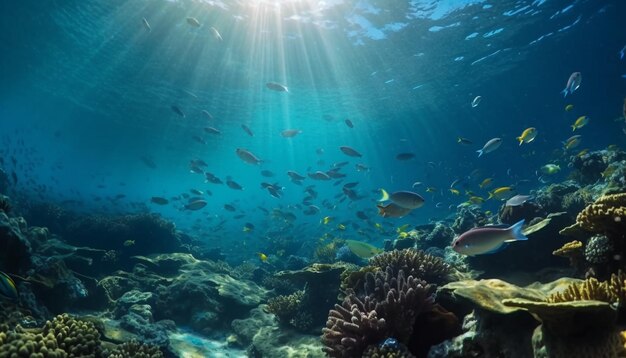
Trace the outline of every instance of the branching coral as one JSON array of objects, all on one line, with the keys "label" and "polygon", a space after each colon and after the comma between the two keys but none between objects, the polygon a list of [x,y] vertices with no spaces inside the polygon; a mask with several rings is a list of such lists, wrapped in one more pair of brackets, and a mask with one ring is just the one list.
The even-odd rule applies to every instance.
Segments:
[{"label": "branching coral", "polygon": [[593,233],[605,234],[611,236],[610,234],[619,234],[623,235],[626,230],[626,193],[605,195],[601,197],[592,204],[589,205],[578,214],[576,221],[583,229]]},{"label": "branching coral", "polygon": [[136,341],[131,341],[122,344],[119,346],[108,355],[108,358],[161,358],[165,356],[163,354],[158,347],[144,344],[140,343]]},{"label": "branching coral", "polygon": [[52,321],[47,321],[43,331],[44,335],[51,335],[55,337],[59,348],[68,353],[70,357],[95,357],[99,355],[101,351],[100,342],[100,335],[93,323],[84,321],[78,320],[66,314],[55,317]]},{"label": "branching coral", "polygon": [[580,283],[575,283],[570,285],[562,292],[557,292],[547,297],[547,302],[553,303],[586,300],[593,300],[619,304],[620,306],[624,304],[626,297],[626,273],[620,271],[618,274],[613,274],[609,280],[601,282],[594,278],[590,278]]},{"label": "branching coral", "polygon": [[430,283],[440,284],[448,281],[448,275],[452,272],[452,268],[441,258],[427,254],[421,250],[410,249],[396,250],[382,253],[370,259],[370,266],[376,267],[384,271],[387,267],[391,267],[395,275],[401,270],[405,272],[407,276],[412,276],[426,281]]},{"label": "branching coral", "polygon": [[571,266],[577,269],[581,269],[584,261],[583,258],[583,242],[577,241],[572,241],[565,244],[560,248],[551,253],[556,256],[565,257],[569,259]]},{"label": "branching coral", "polygon": [[300,290],[290,295],[281,295],[270,299],[267,304],[266,311],[275,315],[280,321],[284,323],[288,323],[295,315],[297,313],[305,294],[305,290]]}]

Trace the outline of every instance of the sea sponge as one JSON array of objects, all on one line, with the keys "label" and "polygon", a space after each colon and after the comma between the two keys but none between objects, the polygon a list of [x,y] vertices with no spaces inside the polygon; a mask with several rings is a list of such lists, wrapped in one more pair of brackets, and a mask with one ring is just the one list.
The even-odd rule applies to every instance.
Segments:
[{"label": "sea sponge", "polygon": [[623,235],[626,231],[626,193],[603,195],[593,203],[589,205],[578,214],[576,220],[577,224],[586,230],[593,233],[604,234],[610,237],[614,235]]},{"label": "sea sponge", "polygon": [[163,354],[158,347],[141,343],[137,341],[133,340],[120,345],[107,356],[109,358],[161,358],[165,356]]},{"label": "sea sponge", "polygon": [[391,267],[395,275],[401,270],[405,272],[406,276],[410,276],[424,280],[429,283],[441,284],[449,281],[448,275],[452,273],[452,267],[441,258],[427,254],[423,251],[414,249],[406,249],[402,250],[396,250],[382,253],[371,258],[369,262],[370,266],[376,267],[385,271],[387,267]]},{"label": "sea sponge", "polygon": [[101,354],[100,335],[98,331],[93,323],[75,319],[66,313],[55,317],[52,321],[47,321],[43,330],[43,335],[47,336],[50,335],[55,337],[59,348],[67,352],[69,357],[96,357]]}]

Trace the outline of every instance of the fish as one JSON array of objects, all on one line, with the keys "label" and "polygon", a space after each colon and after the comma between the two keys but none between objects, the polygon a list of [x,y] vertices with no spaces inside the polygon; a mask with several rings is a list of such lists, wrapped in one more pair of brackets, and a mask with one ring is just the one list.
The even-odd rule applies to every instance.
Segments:
[{"label": "fish", "polygon": [[476,151],[479,153],[477,157],[481,157],[484,153],[485,154],[492,152],[498,148],[502,143],[502,139],[500,138],[493,138],[486,142],[482,149]]},{"label": "fish", "polygon": [[187,23],[193,27],[195,27],[197,28],[201,26],[200,22],[195,18],[193,17],[187,17],[186,20]]},{"label": "fish", "polygon": [[485,188],[491,185],[493,179],[491,178],[487,178],[483,180],[479,185],[480,189]]},{"label": "fish", "polygon": [[437,191],[437,188],[433,187],[427,187],[426,190],[426,192],[431,193],[433,193]]},{"label": "fish", "polygon": [[360,183],[356,182],[349,182],[351,183],[347,183],[343,185],[344,188],[348,188],[351,189],[355,187]]},{"label": "fish", "polygon": [[245,162],[249,164],[258,165],[263,161],[257,157],[251,152],[245,149],[241,148],[236,148],[236,153],[239,158]]},{"label": "fish", "polygon": [[151,27],[149,23],[145,17],[143,19],[142,17],[142,22],[144,26],[145,29],[149,32],[151,32]]},{"label": "fish", "polygon": [[581,140],[581,135],[574,135],[566,140],[563,144],[564,144],[564,149],[567,150],[577,147],[580,144]]},{"label": "fish", "polygon": [[241,126],[244,131],[250,136],[253,137],[254,135],[254,134],[251,130],[246,124],[242,124]]},{"label": "fish", "polygon": [[197,189],[190,189],[190,192],[195,195],[202,196],[200,195],[204,195],[205,194],[201,191]]},{"label": "fish", "polygon": [[357,151],[354,149],[348,146],[340,146],[339,149],[345,154],[352,157],[362,157],[362,154]]},{"label": "fish", "polygon": [[294,137],[299,134],[303,132],[302,131],[297,129],[288,129],[281,131],[281,136],[285,138],[290,138]]},{"label": "fish", "polygon": [[572,129],[572,131],[574,131],[583,127],[589,122],[589,118],[586,116],[580,116],[575,122],[575,123],[571,125]]},{"label": "fish", "polygon": [[475,204],[478,205],[484,203],[485,201],[485,199],[479,196],[471,196],[468,198],[468,202],[471,204]]},{"label": "fish", "polygon": [[242,190],[244,189],[241,185],[234,181],[229,178],[228,178],[226,182],[226,185],[230,188],[234,190]]},{"label": "fish", "polygon": [[368,259],[374,256],[383,252],[383,250],[375,247],[375,246],[360,241],[352,240],[345,240],[345,244],[352,253],[359,257],[363,259]]},{"label": "fish", "polygon": [[262,170],[261,173],[262,176],[267,177],[273,177],[274,175],[274,173],[268,170]]},{"label": "fish", "polygon": [[450,188],[449,191],[453,194],[458,196],[459,194],[460,196],[460,192],[459,190],[454,188]]},{"label": "fish", "polygon": [[320,212],[320,208],[315,205],[309,205],[306,210],[305,210],[302,212],[306,215],[314,215]]},{"label": "fish", "polygon": [[350,128],[354,128],[353,122],[349,119],[345,119],[345,121],[344,121],[346,125]]},{"label": "fish", "polygon": [[482,99],[482,97],[481,96],[477,96],[472,100],[471,104],[472,108],[473,108],[477,107],[480,103]]},{"label": "fish", "polygon": [[626,44],[619,52],[620,60],[623,60],[625,56],[626,50]]},{"label": "fish", "polygon": [[169,202],[169,200],[165,198],[156,196],[154,196],[151,198],[151,202],[158,205],[167,205]]},{"label": "fish", "polygon": [[382,196],[379,200],[379,202],[383,202],[389,200],[398,205],[404,208],[412,210],[423,206],[425,201],[423,197],[418,194],[414,192],[408,191],[396,191],[389,195],[385,189],[381,189]]},{"label": "fish", "polygon": [[565,111],[569,112],[570,111],[574,109],[574,105],[573,104],[569,104],[565,106]]},{"label": "fish", "polygon": [[205,172],[204,175],[205,173],[206,182],[209,182],[215,184],[223,184],[223,182],[217,177],[213,174],[209,172]]},{"label": "fish", "polygon": [[513,194],[514,189],[511,187],[499,187],[489,193],[489,195],[488,199],[492,199],[493,198],[498,199],[500,200],[508,197]]},{"label": "fish", "polygon": [[224,206],[223,206],[225,210],[232,212],[236,211],[236,209],[233,205],[229,204],[224,204]]},{"label": "fish", "polygon": [[273,82],[268,82],[267,84],[266,82],[266,87],[273,91],[280,92],[287,92],[288,94],[288,87],[279,83]]},{"label": "fish", "polygon": [[214,118],[211,113],[206,110],[202,110],[201,113],[207,117],[208,119],[212,120]]},{"label": "fish", "polygon": [[184,112],[183,112],[179,106],[175,105],[171,105],[171,110],[178,115],[183,118],[187,117],[186,116]]},{"label": "fish", "polygon": [[462,137],[457,137],[457,143],[465,145],[470,145],[474,143],[470,140],[466,138]]},{"label": "fish", "polygon": [[480,227],[471,229],[465,232],[455,239],[452,244],[452,249],[457,252],[464,255],[471,256],[494,253],[504,248],[508,243],[518,241],[524,241],[529,239],[522,233],[522,228],[524,224],[524,220],[522,220],[509,227],[489,226]]},{"label": "fish", "polygon": [[331,179],[331,177],[327,174],[321,171],[317,171],[313,173],[309,173],[308,175],[311,179],[318,180],[322,180],[326,181]]},{"label": "fish", "polygon": [[513,207],[516,206],[520,206],[522,205],[531,198],[531,196],[525,195],[515,195],[506,201],[505,206],[509,206]]},{"label": "fish", "polygon": [[396,159],[399,160],[404,161],[409,160],[415,158],[415,154],[413,153],[401,153],[396,155]]},{"label": "fish", "polygon": [[245,223],[243,229],[244,232],[249,232],[253,231],[255,227],[254,226],[253,224],[249,223]]},{"label": "fish", "polygon": [[203,208],[207,205],[207,202],[204,200],[197,200],[190,202],[184,206],[185,209],[193,211],[199,210]]},{"label": "fish", "polygon": [[565,89],[561,92],[564,96],[564,99],[568,94],[572,94],[580,87],[582,80],[582,76],[580,72],[573,72],[568,79]]},{"label": "fish", "polygon": [[294,171],[287,171],[287,175],[293,180],[297,181],[301,181],[307,178]]},{"label": "fish", "polygon": [[221,131],[213,127],[203,127],[204,131],[210,134],[221,135]]},{"label": "fish", "polygon": [[19,301],[19,294],[15,283],[12,278],[5,273],[0,270],[0,297],[3,297],[11,301],[15,302]]},{"label": "fish", "polygon": [[359,163],[358,163],[356,164],[355,165],[355,169],[359,172],[367,172],[371,169],[369,167],[363,164]]},{"label": "fish", "polygon": [[130,247],[135,245],[135,240],[126,240],[125,242],[124,240],[123,246],[126,247]]},{"label": "fish", "polygon": [[266,263],[268,259],[268,256],[266,254],[259,252],[258,251],[257,255],[259,258],[261,262]]},{"label": "fish", "polygon": [[517,137],[520,146],[524,143],[529,143],[533,141],[536,137],[537,136],[537,132],[536,128],[532,127],[525,129],[519,137]]},{"label": "fish", "polygon": [[398,205],[392,202],[386,205],[377,204],[378,214],[383,217],[396,218],[400,218],[405,216],[411,212],[412,210]]},{"label": "fish", "polygon": [[559,165],[553,164],[547,164],[543,166],[540,169],[542,173],[550,175],[558,173],[561,169]]},{"label": "fish", "polygon": [[218,41],[223,41],[223,39],[221,35],[218,30],[214,27],[210,27],[210,29],[209,29],[214,39]]}]

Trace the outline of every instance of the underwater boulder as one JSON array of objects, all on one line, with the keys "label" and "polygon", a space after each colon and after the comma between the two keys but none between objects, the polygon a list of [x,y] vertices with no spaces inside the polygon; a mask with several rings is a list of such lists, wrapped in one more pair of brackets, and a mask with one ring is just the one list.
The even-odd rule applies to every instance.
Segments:
[{"label": "underwater boulder", "polygon": [[22,231],[23,223],[15,218],[9,218],[4,212],[0,212],[0,270],[12,273],[18,273],[30,267],[31,263],[32,248],[29,241]]}]

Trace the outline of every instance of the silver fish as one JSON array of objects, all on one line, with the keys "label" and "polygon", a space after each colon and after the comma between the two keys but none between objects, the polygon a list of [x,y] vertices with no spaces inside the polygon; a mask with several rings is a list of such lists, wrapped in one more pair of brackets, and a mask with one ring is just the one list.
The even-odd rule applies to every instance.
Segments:
[{"label": "silver fish", "polygon": [[339,149],[345,154],[352,157],[362,157],[362,154],[357,151],[354,149],[348,146],[340,146]]},{"label": "silver fish", "polygon": [[485,144],[482,149],[476,151],[480,154],[478,154],[478,157],[480,157],[484,154],[489,153],[497,149],[502,143],[502,139],[500,138],[494,138],[485,143]]},{"label": "silver fish", "polygon": [[582,81],[582,76],[580,72],[573,72],[568,79],[565,89],[562,92],[565,98],[568,94],[573,94],[573,92],[577,90],[580,86]]},{"label": "silver fish", "polygon": [[279,92],[289,92],[287,86],[274,82],[268,82],[269,83],[266,83],[267,88],[268,88],[271,90]]},{"label": "silver fish", "polygon": [[453,250],[461,254],[470,256],[494,253],[505,247],[506,244],[511,242],[529,240],[522,232],[522,227],[525,221],[522,220],[509,227],[489,226],[474,228],[462,234],[452,242],[452,246]]},{"label": "silver fish", "polygon": [[241,159],[245,162],[250,164],[257,165],[259,164],[263,161],[257,157],[252,153],[249,151],[245,149],[240,148],[236,148],[236,153],[240,159]]},{"label": "silver fish", "polygon": [[505,206],[520,206],[524,204],[527,201],[532,198],[532,196],[526,195],[516,195],[511,198],[507,200]]}]

